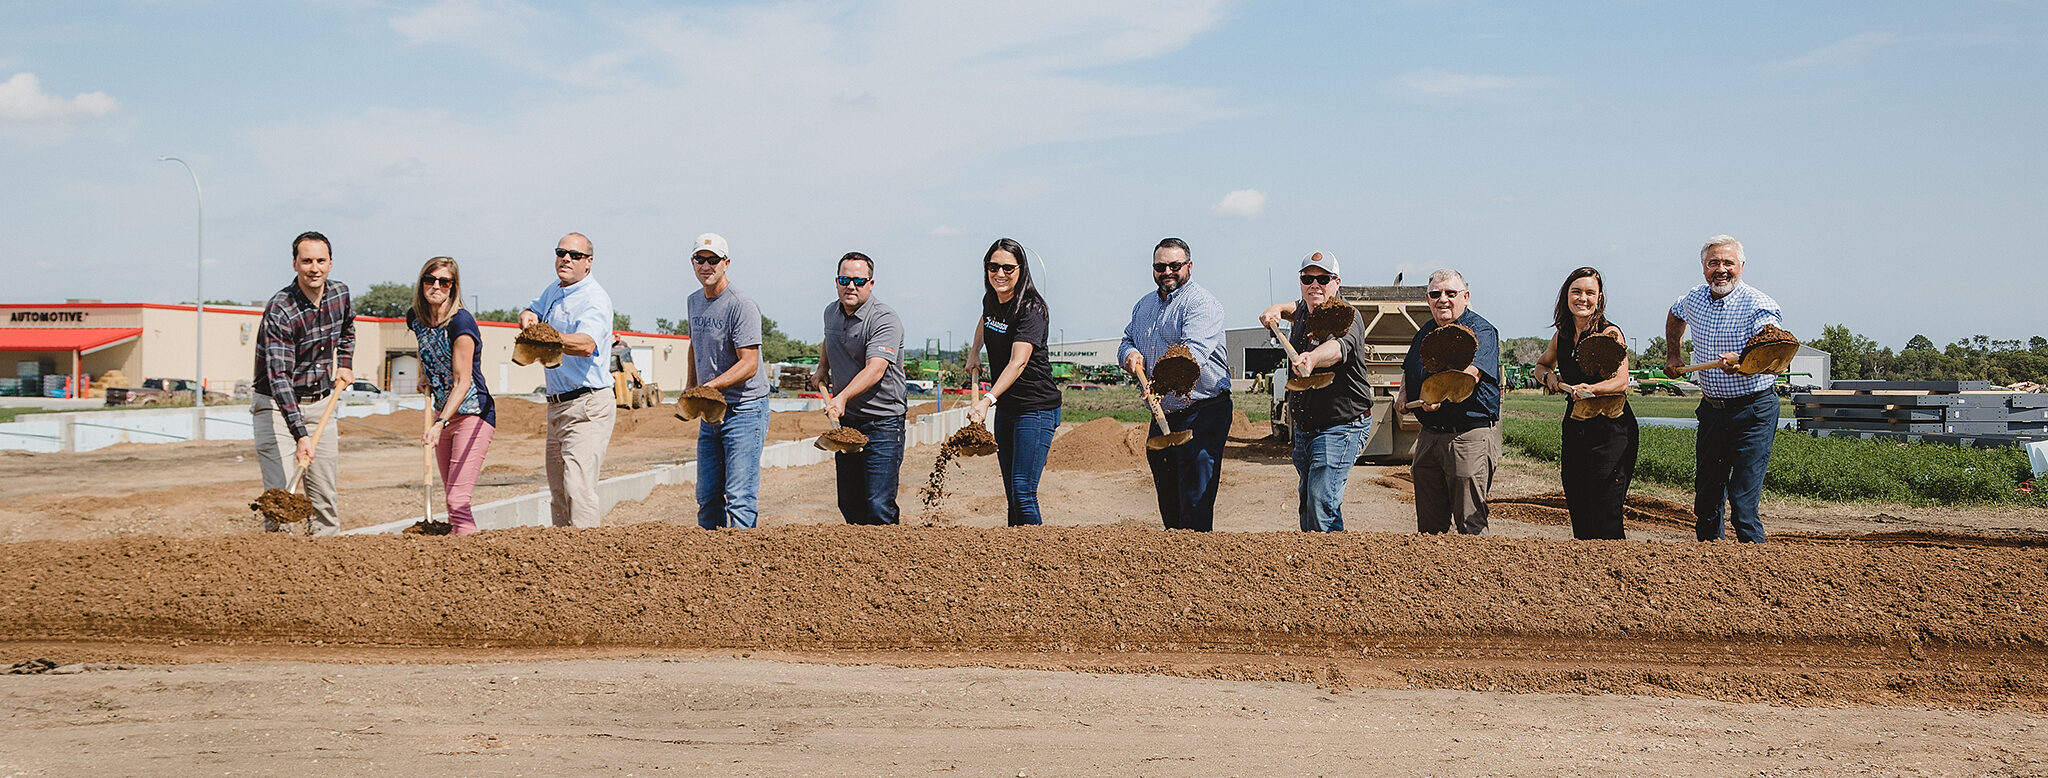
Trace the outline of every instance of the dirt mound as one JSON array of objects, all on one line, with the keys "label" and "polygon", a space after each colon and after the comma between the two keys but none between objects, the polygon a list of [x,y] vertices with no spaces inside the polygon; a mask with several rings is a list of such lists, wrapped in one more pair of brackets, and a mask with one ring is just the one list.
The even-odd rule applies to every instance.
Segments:
[{"label": "dirt mound", "polygon": [[[1173,533],[1123,527],[1009,529],[813,526],[708,534],[684,525],[652,523],[585,530],[530,528],[482,533],[465,543],[422,543],[397,536],[154,538],[0,544],[0,632],[17,641],[492,647],[622,647],[809,651],[1039,652],[1049,662],[1115,664],[1119,657],[1218,654],[1277,663],[1319,657],[1389,657],[1463,662],[1410,666],[1409,684],[1546,691],[1655,692],[1737,699],[2048,706],[2048,555],[2030,548],[1801,545],[1669,544],[1363,533]],[[1756,683],[1750,660],[1800,670],[1772,683]],[[1560,657],[1576,670],[1531,665]]]},{"label": "dirt mound", "polygon": [[313,515],[314,509],[308,497],[281,489],[271,488],[264,491],[257,500],[250,504],[250,508],[274,522],[285,524],[294,523],[308,519]]},{"label": "dirt mound", "polygon": [[1949,548],[1984,547],[2009,548],[2048,548],[2048,535],[2038,534],[2016,535],[1986,535],[1933,531],[1894,531],[1890,532],[1831,534],[1788,532],[1769,534],[1769,541],[1776,542],[1819,544],[1844,544],[1892,546],[1915,546]]},{"label": "dirt mound", "polygon": [[1142,470],[1146,468],[1144,448],[1147,427],[1141,424],[1127,425],[1110,417],[1100,417],[1068,430],[1053,441],[1046,463],[1046,469],[1102,472],[1124,470]]},{"label": "dirt mound", "polygon": [[447,536],[452,534],[452,525],[446,522],[431,521],[426,519],[422,519],[402,531],[406,535]]},{"label": "dirt mound", "polygon": [[[1517,497],[1496,497],[1489,500],[1489,506],[1494,515],[1532,523],[1556,525],[1570,525],[1570,519],[1564,493],[1560,491]],[[1647,495],[1631,493],[1624,498],[1624,526],[1648,526],[1689,531],[1694,529],[1696,522],[1691,507]]]}]

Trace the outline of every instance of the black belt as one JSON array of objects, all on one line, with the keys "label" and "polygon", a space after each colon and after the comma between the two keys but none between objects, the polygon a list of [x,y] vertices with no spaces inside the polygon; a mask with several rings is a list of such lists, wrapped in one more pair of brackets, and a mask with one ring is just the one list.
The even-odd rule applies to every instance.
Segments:
[{"label": "black belt", "polygon": [[549,403],[554,403],[565,402],[579,398],[597,390],[596,388],[586,386],[563,393],[546,395],[546,398]]},{"label": "black belt", "polygon": [[[324,399],[332,393],[331,389],[327,391],[323,391],[316,394],[294,388],[293,393],[296,401],[300,403],[310,403],[317,402]],[[255,392],[269,398],[274,402],[276,401],[274,397],[267,392]]]},{"label": "black belt", "polygon": [[1745,406],[1754,402],[1766,396],[1775,394],[1774,390],[1767,389],[1736,397],[1728,398],[1715,398],[1703,395],[1701,399],[1704,404],[1717,409],[1724,409]]},{"label": "black belt", "polygon": [[1493,426],[1494,420],[1470,422],[1463,425],[1422,425],[1424,429],[1441,434],[1461,434],[1468,431]]}]

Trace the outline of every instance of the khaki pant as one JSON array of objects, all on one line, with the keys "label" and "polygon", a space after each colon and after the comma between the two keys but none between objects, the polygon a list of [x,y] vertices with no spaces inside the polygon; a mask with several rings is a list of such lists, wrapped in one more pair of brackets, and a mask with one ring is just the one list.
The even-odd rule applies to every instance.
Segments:
[{"label": "khaki pant", "polygon": [[[284,416],[271,397],[259,394],[253,396],[251,409],[254,442],[265,489],[287,489],[298,467],[295,459],[297,443]],[[327,429],[320,434],[313,460],[304,478],[303,491],[313,505],[314,513],[305,530],[309,535],[326,536],[338,533],[338,420],[330,420]],[[300,402],[299,410],[309,435],[335,397],[330,394],[326,399],[311,403]],[[264,519],[264,530],[271,532],[284,531],[289,527]]]},{"label": "khaki pant", "polygon": [[1490,513],[1487,501],[1496,467],[1501,455],[1502,435],[1498,421],[1490,425],[1453,434],[1433,431],[1426,427],[1420,432],[1411,469],[1415,487],[1415,508],[1419,532],[1444,533],[1454,528],[1461,534],[1486,534]]},{"label": "khaki pant", "polygon": [[600,390],[586,393],[576,399],[548,403],[545,463],[551,498],[551,517],[553,526],[598,527],[603,510],[596,488],[617,413],[612,396]]}]

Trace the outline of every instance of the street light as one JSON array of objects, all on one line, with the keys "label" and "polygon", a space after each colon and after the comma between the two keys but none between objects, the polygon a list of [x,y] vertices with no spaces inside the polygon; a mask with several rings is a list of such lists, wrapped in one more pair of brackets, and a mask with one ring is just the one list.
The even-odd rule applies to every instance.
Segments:
[{"label": "street light", "polygon": [[[176,162],[186,169],[194,184],[197,213],[196,225],[197,245],[195,260],[195,408],[204,408],[203,339],[203,320],[204,306],[203,283],[203,194],[195,174],[185,161],[176,157],[159,157],[159,161]],[[205,420],[203,414],[196,422],[195,439],[205,439]]]}]

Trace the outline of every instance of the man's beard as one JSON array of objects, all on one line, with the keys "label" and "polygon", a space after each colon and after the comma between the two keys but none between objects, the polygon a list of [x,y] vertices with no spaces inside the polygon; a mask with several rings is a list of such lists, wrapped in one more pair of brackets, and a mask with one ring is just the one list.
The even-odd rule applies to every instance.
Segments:
[{"label": "man's beard", "polygon": [[1180,285],[1180,279],[1176,276],[1165,276],[1157,279],[1156,283],[1160,291],[1167,293],[1171,293],[1177,289]]}]

